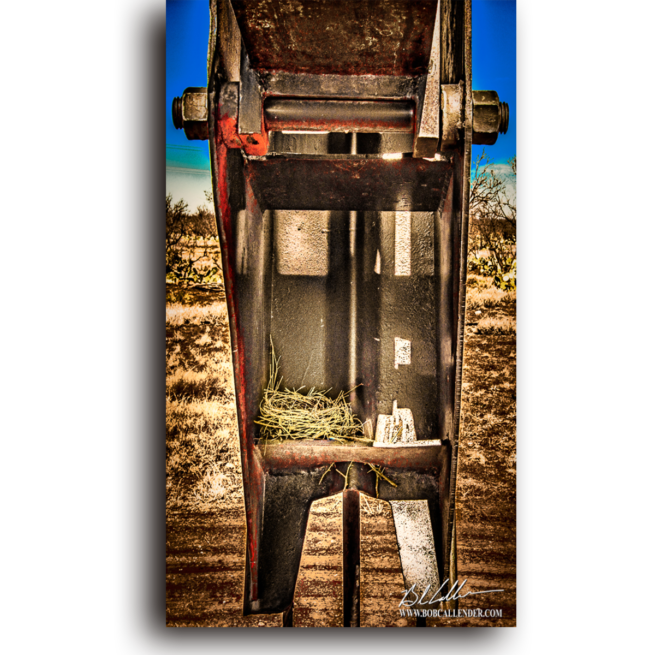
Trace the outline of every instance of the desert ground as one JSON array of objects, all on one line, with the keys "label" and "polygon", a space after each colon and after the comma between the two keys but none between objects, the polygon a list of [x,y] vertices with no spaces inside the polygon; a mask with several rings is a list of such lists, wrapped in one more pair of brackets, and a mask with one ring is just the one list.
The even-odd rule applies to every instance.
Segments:
[{"label": "desert ground", "polygon": [[[167,522],[166,623],[172,627],[281,627],[281,615],[241,616],[245,555],[245,516],[225,296],[221,283],[209,285],[167,284],[166,335],[166,450]],[[503,588],[503,593],[470,596],[459,601],[461,609],[502,609],[502,618],[428,619],[428,626],[516,626],[516,293],[495,289],[490,278],[471,275],[468,282],[460,450],[456,503],[458,576],[469,592]],[[334,627],[342,625],[341,532],[341,495],[313,503],[294,600],[294,627]],[[363,498],[361,521],[361,627],[414,627],[416,619],[400,617],[398,607],[404,588],[390,505],[377,499]]]}]

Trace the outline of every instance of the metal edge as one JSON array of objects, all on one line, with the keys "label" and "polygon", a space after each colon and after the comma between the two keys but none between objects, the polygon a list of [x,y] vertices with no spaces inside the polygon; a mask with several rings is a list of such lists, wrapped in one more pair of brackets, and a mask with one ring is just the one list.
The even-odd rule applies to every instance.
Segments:
[{"label": "metal edge", "polygon": [[417,86],[424,76],[383,76],[361,75],[328,75],[292,73],[282,71],[274,72],[262,70],[258,72],[264,91],[264,95],[268,97],[284,96],[289,97],[315,97],[353,99],[408,99],[415,98],[418,92]]},{"label": "metal edge", "polygon": [[[441,61],[442,51],[441,42],[442,20],[442,0],[438,0],[436,8],[427,74],[421,78],[419,90],[416,99],[416,115],[414,141],[414,157],[434,157],[440,149],[441,117]],[[426,127],[426,123],[431,123],[430,127]]]},{"label": "metal edge", "polygon": [[465,116],[463,169],[465,173],[462,182],[462,197],[459,287],[459,306],[457,332],[455,388],[454,426],[452,444],[450,480],[450,497],[448,517],[448,532],[451,536],[451,552],[447,555],[450,562],[449,576],[453,585],[457,575],[456,557],[450,557],[454,549],[456,554],[456,517],[455,512],[457,468],[461,419],[461,404],[466,298],[469,216],[470,174],[472,139],[472,39],[471,33],[472,19],[471,0],[465,0],[464,50],[466,85],[465,92]]},{"label": "metal edge", "polygon": [[[243,363],[238,361],[243,355],[242,344],[232,342],[234,336],[239,342],[238,313],[234,291],[234,280],[228,244],[231,231],[227,163],[228,147],[223,142],[218,126],[217,108],[220,83],[226,79],[227,71],[222,68],[223,63],[215,48],[208,72],[207,91],[209,148],[215,213],[219,238],[230,329],[229,333],[233,375],[235,382],[235,391],[238,386],[237,381],[242,374]],[[244,420],[245,414],[245,399],[236,394],[236,414],[244,488],[243,503],[247,529],[245,551],[243,614],[248,615],[254,612],[253,604],[257,598],[257,573],[258,545],[254,539],[258,532],[255,525],[261,524],[264,500],[263,477],[264,473],[259,455],[253,443],[249,443]],[[226,0],[210,0],[210,9],[212,20],[219,24],[219,4]],[[261,486],[261,495],[258,504],[251,487]],[[210,42],[212,42],[212,22],[210,21]],[[218,48],[218,40],[213,40],[214,47]],[[227,218],[222,218],[227,212]]]}]

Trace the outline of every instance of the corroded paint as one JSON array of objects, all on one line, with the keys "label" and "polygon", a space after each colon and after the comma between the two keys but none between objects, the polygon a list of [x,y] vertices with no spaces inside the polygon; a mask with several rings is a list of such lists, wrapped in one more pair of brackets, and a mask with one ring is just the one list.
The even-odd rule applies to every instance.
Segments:
[{"label": "corroded paint", "polygon": [[390,449],[380,449],[363,446],[335,446],[328,442],[305,442],[301,444],[289,443],[278,445],[260,445],[259,450],[262,455],[262,464],[267,472],[294,468],[305,469],[325,467],[334,462],[357,462],[392,468],[414,470],[430,470],[439,467],[439,458],[442,446],[413,447]]},{"label": "corroded paint", "polygon": [[219,140],[228,148],[242,148],[247,155],[256,156],[262,156],[267,155],[269,143],[268,133],[256,134],[240,134],[238,127],[238,85],[233,83],[223,85],[220,93],[217,114],[217,128],[216,132]]},{"label": "corroded paint", "polygon": [[228,148],[240,148],[242,144],[238,134],[238,90],[235,85],[225,85],[221,90],[218,107],[217,126],[217,133],[224,146]]},{"label": "corroded paint", "polygon": [[246,517],[248,528],[248,564],[250,568],[250,598],[255,601],[258,597],[258,582],[259,524],[261,520],[264,485],[262,470],[253,453],[254,444],[248,438],[247,424],[245,364],[245,352],[242,335],[239,326],[238,298],[235,288],[235,273],[234,250],[228,246],[233,243],[233,230],[228,183],[228,146],[223,137],[224,131],[229,136],[234,125],[232,116],[221,115],[219,111],[215,131],[217,138],[213,144],[213,155],[215,186],[217,193],[217,212],[218,224],[221,237],[223,272],[233,352],[233,367],[244,480],[249,480],[245,486],[246,504]]},{"label": "corroded paint", "polygon": [[411,158],[394,160],[357,158],[339,159],[292,159],[283,157],[246,161],[246,176],[262,207],[268,209],[337,210],[352,211],[437,211],[440,207],[444,190],[453,171],[451,163],[442,161],[434,162]]},{"label": "corroded paint", "polygon": [[269,137],[267,131],[262,134],[255,134],[239,135],[245,152],[247,155],[254,156],[264,156],[268,153]]},{"label": "corroded paint", "polygon": [[417,75],[425,73],[429,59],[438,0],[385,0],[353,2],[346,0],[232,0],[236,17],[254,69],[300,73],[354,75]]}]

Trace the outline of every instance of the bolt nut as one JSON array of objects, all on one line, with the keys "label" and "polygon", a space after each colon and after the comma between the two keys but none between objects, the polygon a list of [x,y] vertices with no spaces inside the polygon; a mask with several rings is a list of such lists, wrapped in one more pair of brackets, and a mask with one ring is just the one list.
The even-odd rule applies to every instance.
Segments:
[{"label": "bolt nut", "polygon": [[187,139],[192,140],[208,140],[208,122],[207,89],[204,87],[189,87],[184,92],[181,98],[179,97],[174,98],[172,108],[172,114],[174,126],[178,129],[184,129]]},{"label": "bolt nut", "polygon": [[499,101],[498,94],[494,91],[472,91],[473,127],[472,143],[480,145],[494,145],[499,133],[505,134],[508,128],[509,118],[509,108],[507,104]]}]

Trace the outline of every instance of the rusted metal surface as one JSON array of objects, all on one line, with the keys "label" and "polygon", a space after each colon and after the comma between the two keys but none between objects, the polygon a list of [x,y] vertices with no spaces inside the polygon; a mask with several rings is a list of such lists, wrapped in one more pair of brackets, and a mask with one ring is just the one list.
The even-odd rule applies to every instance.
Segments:
[{"label": "rusted metal surface", "polygon": [[440,84],[455,84],[462,80],[470,81],[465,67],[466,49],[470,47],[467,41],[467,34],[470,35],[470,25],[471,9],[469,0],[439,0],[441,35],[440,51],[441,59]]},{"label": "rusted metal surface", "polygon": [[255,71],[251,68],[248,54],[244,47],[241,54],[241,61],[239,107],[238,117],[239,133],[245,135],[258,134],[262,134],[264,129],[262,113],[263,91],[259,78]]},{"label": "rusted metal surface", "polygon": [[440,32],[440,14],[438,10],[435,16],[430,58],[426,75],[419,81],[419,92],[417,96],[417,119],[414,149],[414,156],[433,158],[439,149],[440,125],[440,69],[441,55]]},{"label": "rusted metal surface", "polygon": [[294,615],[294,609],[293,604],[282,613],[282,627],[294,627],[293,619]]},{"label": "rusted metal surface", "polygon": [[437,0],[379,0],[375,2],[355,2],[345,0],[232,0],[243,39],[250,54],[253,67],[259,70],[286,71],[297,73],[356,75],[419,75],[425,73],[429,59]]},{"label": "rusted metal surface", "polygon": [[210,0],[210,27],[208,57],[208,79],[217,76],[225,82],[240,83],[241,37],[230,0]]},{"label": "rusted metal surface", "polygon": [[360,558],[360,493],[353,489],[343,491],[342,529],[343,539],[343,605],[344,627],[360,627],[360,573],[361,569]]},{"label": "rusted metal surface", "polygon": [[438,468],[443,446],[411,447],[388,449],[380,449],[367,446],[339,446],[329,442],[306,442],[259,446],[259,452],[262,457],[262,466],[267,471],[277,471],[287,469],[305,469],[325,467],[334,462],[352,462],[365,463],[385,467],[424,471]]},{"label": "rusted metal surface", "polygon": [[423,211],[438,210],[443,198],[443,188],[453,171],[450,162],[432,162],[410,158],[389,161],[381,159],[353,158],[344,159],[312,158],[276,158],[248,161],[246,165],[246,175],[260,207],[267,209],[280,209],[388,211]]},{"label": "rusted metal surface", "polygon": [[299,74],[282,71],[259,71],[259,77],[267,96],[326,97],[372,99],[390,99],[413,98],[417,96],[420,77],[411,76],[369,75],[362,74],[346,75],[320,74]]},{"label": "rusted metal surface", "polygon": [[[325,476],[321,469],[280,471],[265,473],[264,507],[257,537],[259,545],[257,567],[252,567],[247,559],[246,578],[246,596],[244,600],[244,614],[287,612],[292,605],[310,506],[314,500],[342,492],[346,494],[359,493],[375,496],[375,476],[368,466],[344,462],[333,467]],[[422,472],[398,469],[393,474],[394,487],[386,483],[379,483],[379,497],[386,500],[403,500],[407,498],[421,498],[427,501],[435,543],[448,537],[443,532],[445,525],[442,521],[439,500],[439,479],[448,473],[447,460],[444,456],[442,463],[447,468]],[[353,621],[356,590],[356,570],[344,583],[347,599],[353,599],[345,615],[345,621]],[[352,544],[357,541],[353,533],[352,516],[347,521],[345,538]],[[443,570],[443,554],[440,548],[436,555],[439,568]],[[357,559],[352,553],[345,556],[350,563]],[[348,473],[348,489],[344,489],[344,477]],[[253,541],[249,534],[248,541]]]},{"label": "rusted metal surface", "polygon": [[408,101],[367,101],[270,98],[263,106],[267,130],[320,130],[332,132],[414,132],[414,105]]},{"label": "rusted metal surface", "polygon": [[263,100],[263,90],[258,76],[250,65],[249,56],[242,43],[239,94],[238,121],[238,133],[245,153],[249,155],[262,156],[266,155],[268,150],[268,135],[264,126],[262,106]]},{"label": "rusted metal surface", "polygon": [[228,83],[221,86],[219,96],[217,111],[217,134],[226,148],[240,148],[243,146],[238,130],[239,85],[236,83]]},{"label": "rusted metal surface", "polygon": [[257,602],[259,597],[260,540],[263,512],[264,490],[264,478],[262,468],[254,452],[254,443],[248,429],[250,420],[246,402],[245,351],[238,297],[235,286],[236,278],[234,270],[235,258],[233,249],[229,246],[233,241],[232,209],[230,202],[231,184],[234,180],[234,171],[242,154],[236,150],[229,150],[223,138],[223,125],[225,118],[218,110],[219,90],[211,77],[208,91],[208,103],[210,108],[209,131],[213,191],[217,212],[223,270],[233,355],[233,364],[243,475],[247,482],[244,486],[247,531],[248,535],[246,557],[245,596],[251,604]]},{"label": "rusted metal surface", "polygon": [[[298,155],[303,156],[321,155],[325,158],[332,158],[339,154],[348,154],[350,134],[336,132],[330,133],[308,132],[272,132],[270,136],[269,155]],[[385,157],[380,153],[394,153],[396,157],[405,154],[411,154],[413,147],[413,134],[401,132],[379,133],[361,133],[357,135],[357,145],[358,155],[367,155],[367,159],[381,159]],[[362,156],[354,158],[364,159]]]}]

